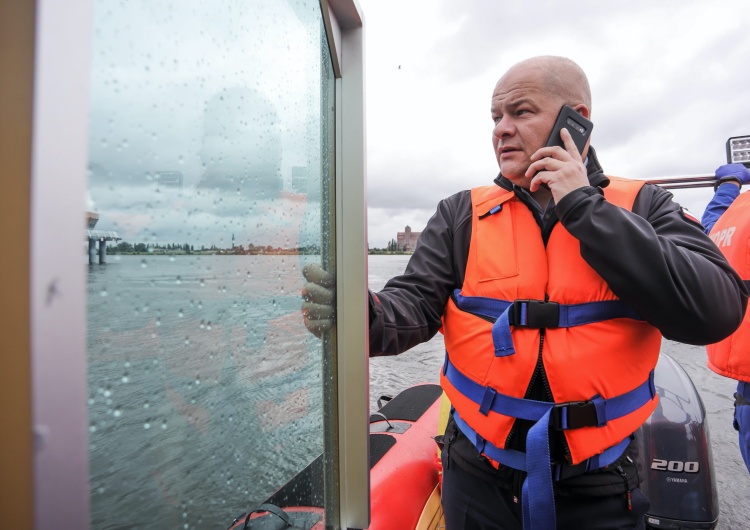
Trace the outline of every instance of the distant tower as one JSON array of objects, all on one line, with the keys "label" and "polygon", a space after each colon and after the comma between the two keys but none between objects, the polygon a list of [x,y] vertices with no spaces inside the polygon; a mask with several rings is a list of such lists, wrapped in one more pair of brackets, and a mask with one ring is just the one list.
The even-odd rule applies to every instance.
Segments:
[{"label": "distant tower", "polygon": [[234,250],[235,246],[235,237],[233,233],[232,235],[232,247]]},{"label": "distant tower", "polygon": [[413,251],[422,232],[412,232],[411,226],[406,225],[404,232],[397,232],[397,250],[410,252]]}]

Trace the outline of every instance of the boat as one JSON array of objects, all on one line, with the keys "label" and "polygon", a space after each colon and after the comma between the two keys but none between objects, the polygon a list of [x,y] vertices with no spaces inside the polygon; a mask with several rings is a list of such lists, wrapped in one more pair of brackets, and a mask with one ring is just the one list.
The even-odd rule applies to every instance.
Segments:
[{"label": "boat", "polygon": [[[709,430],[703,401],[688,374],[670,355],[661,352],[655,372],[654,383],[660,402],[649,418],[636,433],[639,464],[642,475],[641,488],[650,499],[651,507],[645,517],[646,529],[714,529],[718,523],[719,508]],[[392,398],[380,398],[378,411],[370,416],[370,488],[371,523],[368,530],[439,530],[445,525],[440,502],[440,465],[435,438],[447,416],[448,402],[438,384],[423,384],[410,387]],[[279,530],[288,528],[317,530],[325,528],[322,490],[323,454],[259,506],[235,518],[228,530]]]},{"label": "boat", "polygon": [[[379,401],[379,410],[371,415],[369,440],[371,521],[368,530],[389,530],[400,529],[435,530],[445,526],[440,503],[438,446],[435,440],[442,409],[445,417],[445,402],[441,399],[442,391],[439,385],[426,383],[408,388],[394,397],[382,396]],[[323,455],[321,455],[258,507],[235,518],[229,526],[230,530],[260,529],[267,530],[285,529],[290,527],[311,530],[321,530],[325,527],[323,503]]]}]

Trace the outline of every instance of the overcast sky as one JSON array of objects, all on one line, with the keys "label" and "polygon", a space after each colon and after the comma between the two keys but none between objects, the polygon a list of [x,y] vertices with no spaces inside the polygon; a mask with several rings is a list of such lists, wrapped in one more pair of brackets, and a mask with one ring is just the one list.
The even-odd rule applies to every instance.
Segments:
[{"label": "overcast sky", "polygon": [[[638,178],[710,173],[725,161],[726,138],[750,133],[749,1],[645,0],[614,1],[476,0],[359,0],[365,19],[369,246],[382,248],[408,225],[421,232],[441,199],[466,188],[491,183],[498,171],[491,145],[490,97],[496,81],[512,64],[535,55],[554,54],[572,58],[587,72],[592,88],[593,143],[607,174]],[[101,214],[97,229],[116,230],[129,242],[174,243],[226,247],[233,243],[295,247],[321,240],[321,182],[329,172],[324,147],[332,121],[321,109],[331,109],[333,76],[320,54],[324,36],[318,0],[254,0],[250,2],[207,3],[200,0],[136,0],[120,3],[95,1],[92,49],[88,208]],[[677,199],[699,217],[712,193],[705,190],[680,191]],[[180,186],[170,187],[161,179],[164,174],[181,174]]]},{"label": "overcast sky", "polygon": [[[750,134],[750,2],[740,0],[708,2],[693,0],[565,1],[521,0],[358,0],[365,17],[366,42],[369,246],[382,247],[408,224],[415,232],[423,229],[440,199],[473,186],[490,183],[498,171],[491,145],[490,97],[496,81],[513,63],[537,55],[564,55],[574,60],[587,72],[592,88],[593,144],[606,173],[625,177],[646,178],[712,173],[716,167],[726,162],[725,144],[728,137]],[[712,193],[706,189],[675,192],[678,201],[699,217]]]}]

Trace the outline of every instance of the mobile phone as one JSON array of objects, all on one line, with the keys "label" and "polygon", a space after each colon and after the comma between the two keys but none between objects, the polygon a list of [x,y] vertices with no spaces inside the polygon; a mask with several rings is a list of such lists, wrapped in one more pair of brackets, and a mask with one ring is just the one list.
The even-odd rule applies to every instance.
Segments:
[{"label": "mobile phone", "polygon": [[584,117],[568,105],[564,105],[559,112],[546,146],[559,146],[565,148],[560,135],[561,128],[566,128],[570,133],[581,155],[593,128],[593,123]]}]

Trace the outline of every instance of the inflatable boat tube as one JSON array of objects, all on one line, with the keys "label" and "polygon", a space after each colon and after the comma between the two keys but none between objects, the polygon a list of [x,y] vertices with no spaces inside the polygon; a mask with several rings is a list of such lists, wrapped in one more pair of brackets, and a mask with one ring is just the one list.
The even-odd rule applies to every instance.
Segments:
[{"label": "inflatable boat tube", "polygon": [[[444,526],[440,497],[435,436],[438,428],[442,390],[438,384],[424,384],[411,387],[391,399],[370,417],[369,453],[370,457],[370,503],[371,521],[368,530],[436,530]],[[323,460],[321,455],[256,509],[236,517],[229,526],[229,530],[321,530],[325,529],[323,490]]]}]

